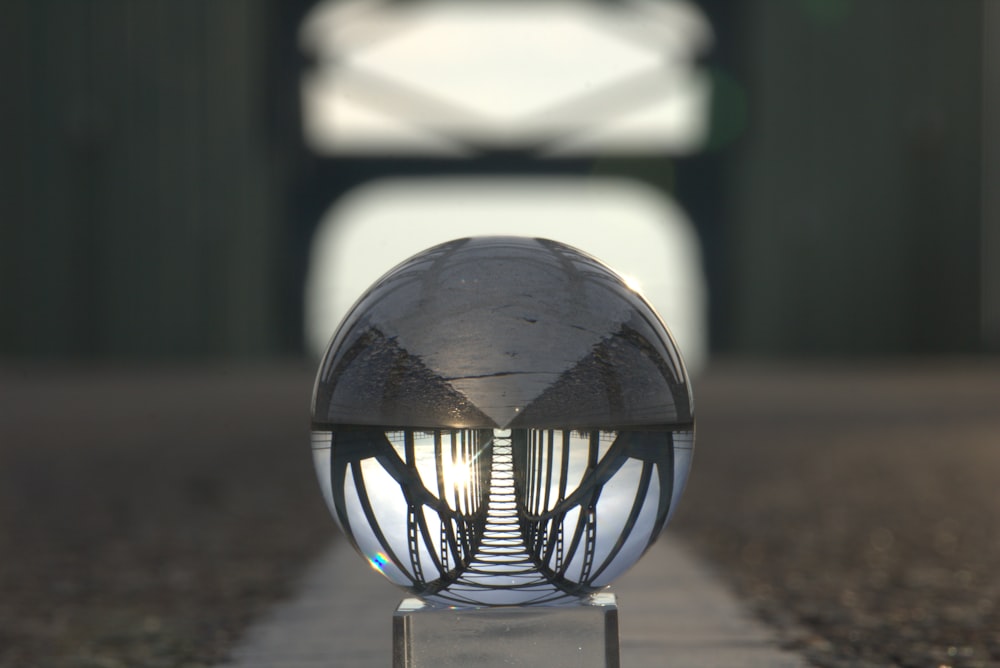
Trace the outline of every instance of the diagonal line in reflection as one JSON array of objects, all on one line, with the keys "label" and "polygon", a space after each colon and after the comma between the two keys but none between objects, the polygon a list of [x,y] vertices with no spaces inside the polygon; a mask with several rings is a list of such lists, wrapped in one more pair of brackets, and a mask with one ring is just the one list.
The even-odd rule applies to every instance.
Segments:
[{"label": "diagonal line in reflection", "polygon": [[[570,128],[567,135],[589,126],[613,121],[614,117],[632,113],[657,103],[670,96],[674,89],[679,89],[678,82],[682,80],[682,72],[672,72],[662,67],[636,73],[626,78],[602,88],[566,98],[537,112],[531,116],[542,119],[555,118],[558,126]],[[557,136],[552,141],[559,141]]]},{"label": "diagonal line in reflection", "polygon": [[364,2],[323,2],[318,4],[313,14],[304,21],[300,41],[303,47],[317,54],[323,64],[336,60],[342,51],[354,51],[373,48],[413,29],[412,15],[392,9],[398,3],[384,0],[368,0]]},{"label": "diagonal line in reflection", "polygon": [[383,113],[398,117],[431,134],[442,135],[441,127],[461,128],[465,126],[480,127],[492,125],[489,119],[472,109],[396,79],[369,71],[356,64],[348,64],[332,72],[322,74],[323,79],[330,81],[357,102],[368,104]]}]

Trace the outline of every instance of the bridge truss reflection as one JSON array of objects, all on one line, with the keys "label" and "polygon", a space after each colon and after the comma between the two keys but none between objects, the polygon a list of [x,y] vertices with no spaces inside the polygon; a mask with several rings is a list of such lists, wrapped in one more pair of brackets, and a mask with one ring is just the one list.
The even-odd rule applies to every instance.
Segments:
[{"label": "bridge truss reflection", "polygon": [[566,603],[602,587],[631,565],[656,537],[668,517],[674,494],[675,461],[689,456],[694,432],[668,428],[632,430],[488,429],[382,429],[375,427],[336,427],[313,446],[330,449],[331,507],[348,535],[377,568],[424,599],[443,605],[517,605]]}]

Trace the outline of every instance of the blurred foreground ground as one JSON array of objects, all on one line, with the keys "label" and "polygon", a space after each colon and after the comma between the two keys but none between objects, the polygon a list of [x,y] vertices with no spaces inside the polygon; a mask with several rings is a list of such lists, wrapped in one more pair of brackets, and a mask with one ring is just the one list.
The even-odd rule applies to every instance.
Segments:
[{"label": "blurred foreground ground", "polygon": [[[77,667],[202,666],[220,662],[250,619],[288,591],[303,566],[336,534],[314,482],[307,442],[311,368],[290,366],[252,369],[75,369],[9,368],[0,372],[0,666]],[[692,479],[671,531],[692,543],[755,609],[780,628],[785,642],[822,666],[1000,666],[1000,363],[969,361],[778,366],[719,363],[696,383],[698,442]]]},{"label": "blurred foreground ground", "polygon": [[336,532],[317,493],[307,442],[312,371],[301,368],[238,370],[217,369],[77,370],[67,374],[45,369],[3,373],[0,384],[0,667],[94,668],[210,665],[220,660],[246,623],[277,597],[286,593],[293,576]]},{"label": "blurred foreground ground", "polygon": [[716,563],[753,607],[785,631],[786,642],[820,666],[1000,666],[1000,368],[994,360],[791,367],[721,366],[701,382],[698,397],[698,445],[691,483],[674,529]]}]

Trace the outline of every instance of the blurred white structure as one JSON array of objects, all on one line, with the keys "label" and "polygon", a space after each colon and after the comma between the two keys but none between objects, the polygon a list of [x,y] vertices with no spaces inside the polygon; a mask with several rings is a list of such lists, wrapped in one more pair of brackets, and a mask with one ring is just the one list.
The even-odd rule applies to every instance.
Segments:
[{"label": "blurred white structure", "polygon": [[705,135],[710,84],[707,75],[691,65],[711,42],[711,30],[701,13],[689,3],[676,0],[633,0],[620,3],[562,0],[507,1],[503,0],[431,0],[399,3],[380,0],[320,2],[304,22],[300,35],[302,49],[315,57],[319,66],[302,78],[303,123],[307,144],[319,154],[409,154],[466,157],[491,148],[528,145],[542,156],[601,152],[686,153],[697,149]]},{"label": "blurred white structure", "polygon": [[[695,66],[696,58],[711,45],[711,27],[697,8],[684,0],[533,0],[527,3],[504,0],[329,0],[319,3],[302,24],[299,43],[317,65],[302,76],[304,141],[318,155],[341,160],[382,156],[454,160],[458,172],[463,161],[489,160],[493,151],[511,151],[540,162],[552,157],[609,155],[677,155],[697,151],[707,133],[709,76]],[[340,197],[320,223],[313,244],[307,283],[305,328],[308,348],[318,358],[349,307],[373,281],[402,260],[434,244],[469,235],[517,235],[553,238],[594,255],[636,284],[673,331],[692,374],[703,365],[707,352],[706,290],[697,236],[682,210],[660,190],[623,179],[568,176],[441,177],[429,172],[425,178],[376,180]]]}]

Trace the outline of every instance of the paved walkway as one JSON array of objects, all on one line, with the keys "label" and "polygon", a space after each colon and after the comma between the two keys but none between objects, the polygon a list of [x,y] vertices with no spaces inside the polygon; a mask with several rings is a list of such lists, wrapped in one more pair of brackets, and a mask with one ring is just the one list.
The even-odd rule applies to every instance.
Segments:
[{"label": "paved walkway", "polygon": [[[807,664],[796,655],[778,649],[768,629],[752,618],[722,584],[667,532],[637,566],[614,585],[620,611],[621,663],[624,668],[802,668]],[[232,657],[236,668],[389,668],[391,664],[391,619],[403,593],[373,572],[342,539],[317,561],[301,582],[298,596],[280,605],[252,627]]]}]

